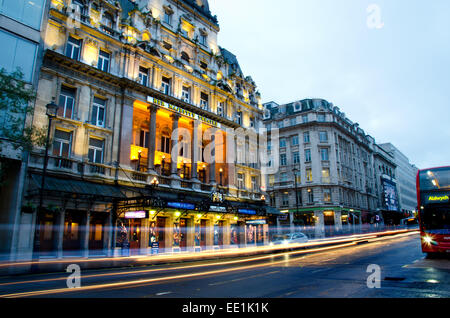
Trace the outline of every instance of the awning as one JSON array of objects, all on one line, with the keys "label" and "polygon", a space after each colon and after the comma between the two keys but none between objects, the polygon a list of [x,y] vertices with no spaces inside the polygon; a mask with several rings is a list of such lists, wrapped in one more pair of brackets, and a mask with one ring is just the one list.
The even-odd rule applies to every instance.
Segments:
[{"label": "awning", "polygon": [[[58,178],[49,176],[45,176],[44,191],[55,193],[55,197],[61,194],[65,194],[85,196],[109,199],[122,199],[127,197],[120,191],[120,188],[116,186],[107,184],[102,184],[79,180]],[[31,177],[38,189],[41,189],[42,175],[32,174]]]}]

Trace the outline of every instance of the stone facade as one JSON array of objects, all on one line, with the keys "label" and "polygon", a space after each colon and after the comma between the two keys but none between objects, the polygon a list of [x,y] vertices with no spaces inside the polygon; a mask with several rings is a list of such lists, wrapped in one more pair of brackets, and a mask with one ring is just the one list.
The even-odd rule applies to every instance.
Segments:
[{"label": "stone facade", "polygon": [[[48,169],[44,191],[44,208],[39,217],[40,230],[37,234],[41,253],[56,257],[68,255],[110,255],[126,241],[134,253],[147,253],[155,241],[164,252],[188,251],[265,243],[267,239],[267,216],[261,196],[262,179],[258,162],[238,162],[230,155],[253,147],[247,137],[240,144],[238,130],[245,134],[262,126],[262,107],[259,93],[252,78],[243,75],[236,57],[217,43],[219,28],[216,18],[210,14],[207,2],[195,1],[104,1],[51,0],[44,40],[45,54],[41,71],[33,123],[39,128],[47,125],[46,106],[53,98],[59,107],[51,127]],[[36,149],[31,153],[24,206],[35,211],[38,200],[45,149]],[[260,226],[252,226],[246,222],[264,220]],[[127,236],[119,243],[121,234]]]},{"label": "stone facade", "polygon": [[[374,138],[366,134],[357,123],[351,122],[339,108],[324,100],[318,99],[309,99],[283,105],[272,102],[265,104],[264,125],[270,130],[279,129],[279,149],[268,148],[271,156],[279,156],[279,171],[267,176],[267,191],[272,205],[286,214],[279,221],[280,226],[287,226],[292,230],[297,226],[304,227],[315,226],[315,236],[324,236],[324,231],[342,231],[352,225],[357,226],[363,223],[373,223],[377,220],[382,221],[382,208],[379,189],[380,180],[377,171],[376,144]],[[393,172],[396,166],[389,160],[389,167]],[[300,172],[295,179],[295,169]]]}]

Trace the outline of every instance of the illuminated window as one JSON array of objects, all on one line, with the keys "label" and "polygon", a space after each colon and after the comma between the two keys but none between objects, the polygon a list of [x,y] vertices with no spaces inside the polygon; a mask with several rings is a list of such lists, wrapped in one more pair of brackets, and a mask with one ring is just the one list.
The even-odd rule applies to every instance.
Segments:
[{"label": "illuminated window", "polygon": [[323,190],[324,198],[324,202],[330,203],[331,201],[331,190],[329,189],[325,189]]},{"label": "illuminated window", "polygon": [[307,182],[311,182],[313,181],[312,170],[311,168],[307,168],[306,171],[306,180]]},{"label": "illuminated window", "polygon": [[322,171],[322,182],[325,183],[330,183],[330,169],[328,168],[323,168]]},{"label": "illuminated window", "polygon": [[273,187],[275,182],[275,175],[269,175],[269,186]]}]

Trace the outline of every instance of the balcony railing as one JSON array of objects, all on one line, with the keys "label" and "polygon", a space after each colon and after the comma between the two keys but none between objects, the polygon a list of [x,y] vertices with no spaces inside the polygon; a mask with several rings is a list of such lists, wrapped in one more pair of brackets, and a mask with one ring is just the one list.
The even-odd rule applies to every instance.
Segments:
[{"label": "balcony railing", "polygon": [[50,161],[49,162],[53,161],[53,165],[55,168],[59,168],[63,169],[72,170],[74,161],[68,158],[60,157],[50,157]]}]

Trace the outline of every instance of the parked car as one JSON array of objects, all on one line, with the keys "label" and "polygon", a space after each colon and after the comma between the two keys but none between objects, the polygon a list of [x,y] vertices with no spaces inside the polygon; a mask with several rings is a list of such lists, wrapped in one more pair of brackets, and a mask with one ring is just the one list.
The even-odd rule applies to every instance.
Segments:
[{"label": "parked car", "polygon": [[272,240],[270,244],[271,245],[285,245],[297,243],[304,243],[308,242],[308,237],[303,233],[299,232],[297,233],[281,235],[275,235]]}]

